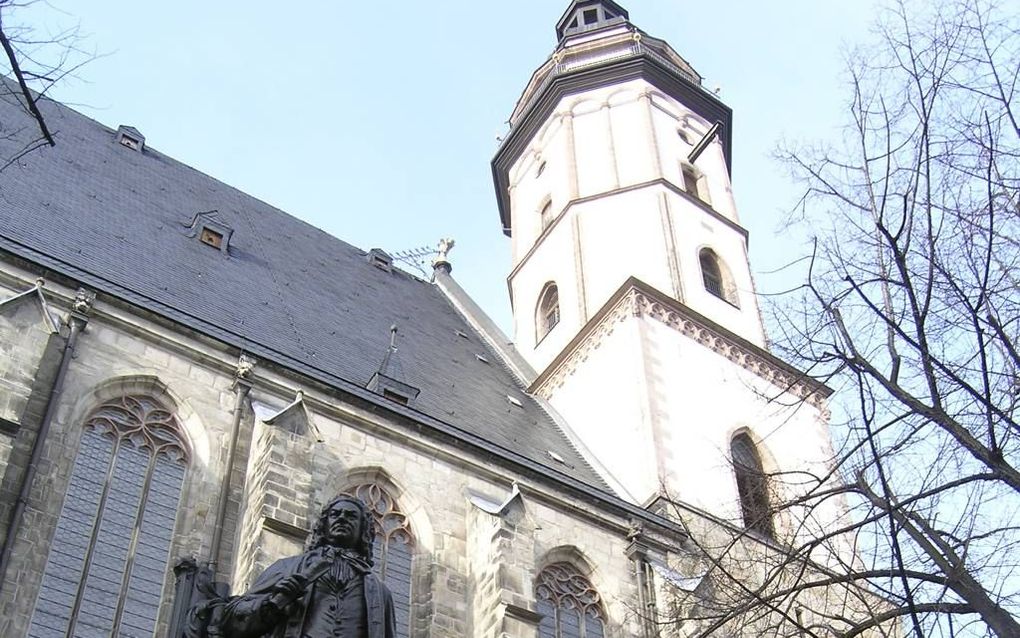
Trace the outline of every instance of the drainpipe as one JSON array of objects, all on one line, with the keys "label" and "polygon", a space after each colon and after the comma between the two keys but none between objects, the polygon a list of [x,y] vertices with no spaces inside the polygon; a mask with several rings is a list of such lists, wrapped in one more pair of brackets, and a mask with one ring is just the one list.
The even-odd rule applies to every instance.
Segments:
[{"label": "drainpipe", "polygon": [[627,537],[630,543],[624,552],[632,562],[635,568],[638,584],[638,599],[642,629],[642,637],[647,638],[659,638],[657,613],[651,568],[648,559],[649,548],[644,540],[643,531],[640,526],[632,523]]},{"label": "drainpipe", "polygon": [[11,556],[22,522],[49,430],[60,400],[67,371],[75,350],[79,335],[86,328],[95,298],[95,294],[82,288],[77,291],[68,319],[69,335],[64,345],[60,363],[48,397],[44,415],[31,450],[28,463],[11,516],[6,536],[0,549],[0,590],[6,582],[6,576]]},{"label": "drainpipe", "polygon": [[231,432],[228,447],[228,453],[220,490],[218,508],[210,550],[209,568],[214,579],[219,561],[222,537],[229,501],[233,468],[235,463],[241,422],[245,400],[249,393],[252,386],[250,379],[256,364],[255,360],[246,354],[242,352],[236,366],[234,383],[235,399]]}]

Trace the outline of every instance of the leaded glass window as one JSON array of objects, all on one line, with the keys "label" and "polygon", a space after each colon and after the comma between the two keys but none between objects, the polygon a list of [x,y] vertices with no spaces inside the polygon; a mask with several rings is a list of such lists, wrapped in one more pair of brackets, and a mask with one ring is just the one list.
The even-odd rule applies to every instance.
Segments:
[{"label": "leaded glass window", "polygon": [[148,637],[154,634],[171,543],[188,457],[181,430],[173,414],[152,398],[127,395],[98,407],[86,421],[55,531],[29,631],[29,638],[116,636]]},{"label": "leaded glass window", "polygon": [[374,545],[374,562],[376,572],[389,589],[393,598],[398,636],[408,636],[410,623],[412,564],[414,549],[414,539],[407,516],[400,509],[393,497],[377,484],[371,483],[361,485],[346,491],[347,495],[356,497],[366,504],[374,519],[377,534]]},{"label": "leaded glass window", "polygon": [[601,602],[601,598],[588,579],[572,564],[563,562],[552,564],[543,569],[537,578],[535,591],[538,611],[542,616],[539,626],[539,638],[603,638],[605,617]]}]

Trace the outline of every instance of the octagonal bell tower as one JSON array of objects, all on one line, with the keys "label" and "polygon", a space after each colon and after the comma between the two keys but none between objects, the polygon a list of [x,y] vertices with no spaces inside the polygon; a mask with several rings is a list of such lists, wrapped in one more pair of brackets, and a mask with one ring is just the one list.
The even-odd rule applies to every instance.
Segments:
[{"label": "octagonal bell tower", "polygon": [[[732,111],[702,85],[702,77],[671,46],[636,27],[623,7],[611,0],[573,0],[556,26],[557,46],[546,62],[535,72],[512,112],[509,132],[492,163],[501,222],[512,243],[512,267],[509,278],[516,348],[539,374],[530,390],[544,397],[565,417],[571,430],[635,501],[646,502],[666,493],[739,521],[741,513],[730,453],[733,438],[743,433],[759,444],[764,464],[795,466],[816,462],[828,447],[827,429],[819,414],[824,393],[768,353],[747,257],[748,235],[738,218],[730,183]],[[781,417],[763,397],[790,394],[806,399],[812,409]]]}]

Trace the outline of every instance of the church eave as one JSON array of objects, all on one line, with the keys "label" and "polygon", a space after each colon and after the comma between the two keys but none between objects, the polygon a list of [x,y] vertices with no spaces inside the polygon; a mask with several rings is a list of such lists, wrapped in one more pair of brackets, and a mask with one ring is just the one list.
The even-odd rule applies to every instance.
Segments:
[{"label": "church eave", "polygon": [[586,349],[597,347],[600,336],[605,330],[611,330],[613,324],[629,315],[638,316],[647,315],[671,324],[680,329],[683,322],[693,327],[705,338],[695,339],[723,356],[734,359],[742,359],[744,367],[761,378],[820,408],[832,393],[832,389],[759,346],[747,340],[637,278],[631,276],[594,315],[564,349],[538,376],[529,388],[529,392],[548,399],[551,391],[561,383],[570,370],[572,360],[587,358]]},{"label": "church eave", "polygon": [[531,101],[530,105],[501,145],[491,163],[492,172],[504,235],[511,236],[509,189],[509,171],[513,164],[526,150],[528,145],[564,97],[577,93],[638,79],[643,79],[689,108],[695,113],[709,122],[722,122],[721,140],[727,168],[732,176],[732,110],[705,90],[681,77],[675,70],[645,52],[624,60],[615,60],[556,76]]},{"label": "church eave", "polygon": [[358,406],[387,414],[395,421],[416,428],[425,428],[437,438],[457,447],[473,451],[483,457],[499,459],[539,482],[552,484],[569,494],[601,503],[611,515],[634,518],[674,533],[686,534],[685,530],[656,514],[647,511],[586,482],[419,411],[398,404],[357,385],[250,339],[214,325],[117,284],[72,264],[57,259],[0,235],[0,260],[20,263],[33,270],[41,268],[47,278],[72,288],[82,285],[110,296],[115,301],[154,315],[160,321],[254,356],[264,363],[301,376],[323,389],[341,393],[343,399]]}]

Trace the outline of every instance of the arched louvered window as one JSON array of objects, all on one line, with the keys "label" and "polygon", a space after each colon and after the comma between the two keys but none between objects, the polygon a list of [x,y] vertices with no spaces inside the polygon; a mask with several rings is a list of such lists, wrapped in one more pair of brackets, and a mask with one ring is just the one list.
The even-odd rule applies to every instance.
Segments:
[{"label": "arched louvered window", "polygon": [[558,290],[556,284],[549,282],[545,287],[540,297],[537,312],[537,337],[536,342],[540,341],[559,323],[560,317],[560,312]]},{"label": "arched louvered window", "polygon": [[376,526],[377,534],[374,546],[374,562],[376,572],[390,590],[393,598],[398,636],[409,636],[411,602],[412,562],[414,547],[414,539],[407,516],[401,512],[395,500],[382,488],[373,483],[360,485],[346,491],[346,495],[353,496],[364,502],[373,516]]},{"label": "arched louvered window", "polygon": [[736,306],[737,302],[736,290],[728,270],[715,252],[709,248],[703,248],[699,253],[699,260],[705,289],[710,293]]},{"label": "arched louvered window", "polygon": [[757,531],[771,538],[774,534],[771,510],[769,503],[767,478],[755,445],[746,433],[740,433],[733,437],[731,444],[732,459],[744,523],[746,528]]},{"label": "arched louvered window", "polygon": [[605,618],[600,596],[589,581],[576,567],[569,563],[561,562],[549,565],[539,573],[535,588],[538,612],[542,615],[539,625],[539,638],[603,638]]},{"label": "arched louvered window", "polygon": [[101,405],[87,418],[50,550],[28,636],[34,638],[57,636],[117,636],[150,637],[154,634],[180,496],[188,460],[187,448],[179,424],[172,413],[151,397],[126,396]]}]

